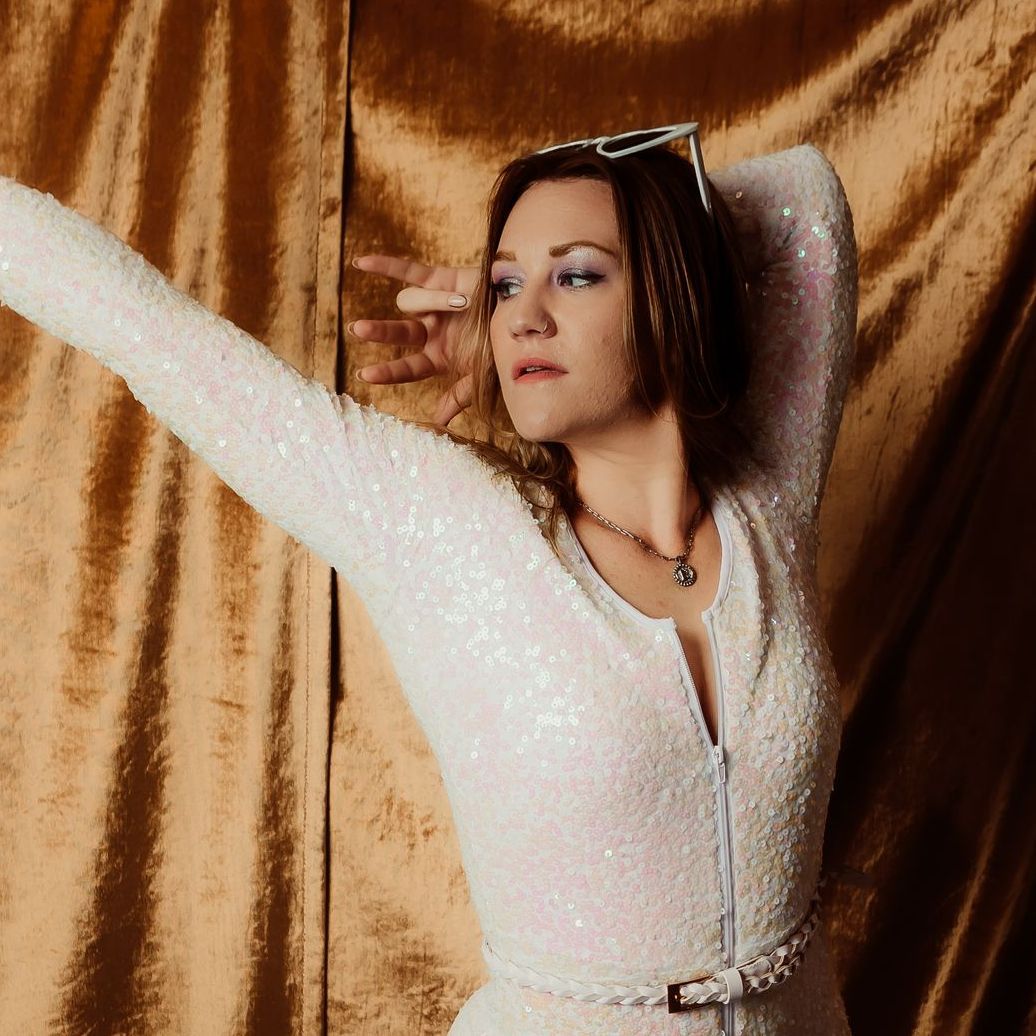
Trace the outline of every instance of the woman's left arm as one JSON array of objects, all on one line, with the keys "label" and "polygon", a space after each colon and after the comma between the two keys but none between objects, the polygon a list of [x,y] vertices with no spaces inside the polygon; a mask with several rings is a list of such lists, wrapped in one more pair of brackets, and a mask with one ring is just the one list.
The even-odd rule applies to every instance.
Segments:
[{"label": "woman's left arm", "polygon": [[812,144],[803,144],[774,153],[748,159],[709,174],[731,210],[744,243],[750,275],[752,370],[748,392],[738,416],[746,423],[774,477],[774,492],[783,498],[797,520],[811,526],[816,520],[840,422],[854,358],[858,296],[857,248],[851,211],[841,181],[827,157]]}]

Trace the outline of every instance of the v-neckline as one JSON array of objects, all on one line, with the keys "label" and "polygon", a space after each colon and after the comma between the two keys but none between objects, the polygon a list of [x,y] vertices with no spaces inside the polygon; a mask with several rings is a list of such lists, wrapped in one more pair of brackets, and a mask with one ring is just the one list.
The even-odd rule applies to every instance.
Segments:
[{"label": "v-neckline", "polygon": [[717,680],[717,735],[715,741],[705,719],[701,693],[694,679],[687,654],[681,641],[675,616],[652,617],[647,615],[624,598],[605,580],[592,563],[567,516],[562,521],[570,542],[591,580],[599,586],[601,591],[614,605],[640,625],[651,629],[667,631],[675,645],[681,672],[681,680],[685,685],[688,696],[694,698],[694,707],[702,736],[711,751],[722,757],[726,726],[725,719],[726,706],[722,692],[722,669],[716,640],[712,630],[712,618],[727,596],[731,579],[733,548],[729,525],[731,519],[726,500],[714,489],[711,494],[712,513],[719,535],[722,555],[717,590],[712,602],[700,615],[709,636],[713,670]]},{"label": "v-neckline", "polygon": [[[653,617],[647,615],[619,594],[596,569],[577,535],[570,519],[565,516],[562,523],[571,544],[588,574],[609,600],[641,625],[658,628],[663,627],[676,629],[676,621],[674,616]],[[710,495],[712,515],[719,535],[721,547],[721,564],[716,594],[708,607],[700,613],[703,623],[708,621],[725,600],[729,588],[732,565],[732,540],[729,527],[730,514],[726,501],[720,491],[713,489]]]}]

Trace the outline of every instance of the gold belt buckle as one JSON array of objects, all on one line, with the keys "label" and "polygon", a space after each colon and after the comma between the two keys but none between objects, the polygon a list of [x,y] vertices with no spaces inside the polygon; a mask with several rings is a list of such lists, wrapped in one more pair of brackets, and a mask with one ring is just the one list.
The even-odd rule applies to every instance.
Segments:
[{"label": "gold belt buckle", "polygon": [[[764,955],[759,955],[749,961],[743,962],[735,967],[730,967],[707,977],[705,981],[722,979],[726,986],[726,995],[717,1002],[722,1003],[729,1003],[733,1000],[739,1000],[743,998],[747,990],[744,983],[744,977],[740,969],[753,964]],[[699,1005],[694,1003],[689,1003],[683,1000],[679,992],[680,986],[696,980],[692,979],[685,982],[678,982],[667,985],[667,1004],[669,1013],[675,1013],[690,1010]]]},{"label": "gold belt buckle", "polygon": [[[720,972],[706,977],[705,981],[722,977],[727,984],[727,998],[718,1002],[728,1003],[732,999],[741,999],[755,987],[743,985],[744,973],[742,969],[750,970],[757,963],[765,960],[768,970],[773,974],[773,963],[769,954],[764,952]],[[792,954],[785,963],[780,978],[786,977],[798,969],[804,955],[805,947],[816,924],[815,914],[819,912],[819,891],[827,880],[826,876],[818,885],[818,890],[811,901],[809,914],[796,931],[802,931],[805,926],[805,937],[796,954]],[[690,1010],[700,1005],[683,1001],[679,991],[681,986],[700,979],[690,979],[666,985],[668,1013],[676,1013]]]},{"label": "gold belt buckle", "polygon": [[687,983],[676,982],[667,985],[667,1006],[669,1014],[687,1011],[691,1010],[695,1005],[684,1001],[680,994],[680,986]]}]

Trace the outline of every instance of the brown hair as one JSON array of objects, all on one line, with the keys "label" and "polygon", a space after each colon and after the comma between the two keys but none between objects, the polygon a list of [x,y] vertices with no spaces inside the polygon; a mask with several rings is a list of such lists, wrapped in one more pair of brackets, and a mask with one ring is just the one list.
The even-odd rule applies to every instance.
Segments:
[{"label": "brown hair", "polygon": [[664,400],[671,398],[685,458],[704,499],[707,486],[729,483],[753,457],[751,443],[731,413],[747,390],[750,357],[745,266],[731,214],[719,192],[709,184],[714,221],[704,209],[692,162],[664,145],[615,159],[600,155],[591,147],[564,148],[514,159],[500,172],[489,197],[486,244],[459,349],[451,357],[447,383],[454,384],[466,371],[472,374],[472,403],[466,412],[485,430],[485,439],[466,437],[448,428],[431,426],[472,450],[501,475],[507,475],[531,506],[553,549],[557,552],[558,519],[576,508],[574,464],[563,443],[528,441],[517,433],[506,409],[492,353],[488,324],[496,303],[491,277],[492,260],[511,209],[525,190],[538,181],[589,178],[610,184],[616,212],[621,257],[627,284],[623,340],[635,377],[634,397],[653,414]]}]

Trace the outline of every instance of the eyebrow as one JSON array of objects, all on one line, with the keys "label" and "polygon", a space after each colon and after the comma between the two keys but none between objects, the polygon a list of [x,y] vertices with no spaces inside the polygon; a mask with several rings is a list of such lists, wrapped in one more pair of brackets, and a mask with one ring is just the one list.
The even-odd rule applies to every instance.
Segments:
[{"label": "eyebrow", "polygon": [[[593,241],[582,239],[552,246],[549,250],[549,256],[556,257],[563,255],[581,246],[585,246],[597,249],[611,255],[615,260],[619,258],[618,254],[613,250]],[[512,252],[498,250],[493,257],[493,261],[515,261],[516,257]]]}]

